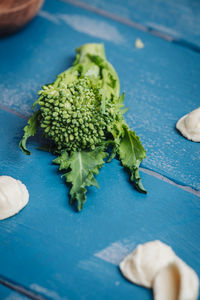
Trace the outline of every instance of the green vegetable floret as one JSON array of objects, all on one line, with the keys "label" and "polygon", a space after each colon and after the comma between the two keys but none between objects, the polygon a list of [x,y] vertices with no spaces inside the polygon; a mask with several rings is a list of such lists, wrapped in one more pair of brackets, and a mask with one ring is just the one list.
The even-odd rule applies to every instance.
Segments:
[{"label": "green vegetable floret", "polygon": [[116,115],[113,103],[106,103],[104,112],[102,111],[101,98],[102,96],[99,92],[99,90],[93,81],[87,77],[80,78],[73,83],[65,84],[65,79],[67,75],[63,73],[62,80],[58,81],[56,85],[51,85],[45,86],[41,93],[40,99],[38,103],[40,106],[40,125],[44,130],[45,137],[53,140],[56,146],[57,151],[65,150],[69,152],[73,152],[85,150],[93,150],[104,142],[108,133],[108,126],[115,122],[116,119],[120,117]]},{"label": "green vegetable floret", "polygon": [[146,193],[141,181],[139,174],[139,166],[143,158],[146,157],[146,152],[135,132],[130,129],[124,119],[123,115],[127,110],[123,108],[124,94],[119,96],[120,85],[118,76],[114,68],[106,59],[103,44],[85,44],[76,50],[77,54],[76,59],[72,67],[57,76],[55,82],[43,86],[39,94],[38,100],[33,104],[33,108],[38,107],[38,110],[33,113],[24,129],[24,135],[20,143],[20,148],[27,154],[31,154],[26,147],[26,141],[30,136],[34,136],[38,128],[42,128],[43,135],[48,144],[47,149],[58,156],[53,162],[59,165],[59,170],[65,170],[64,176],[67,182],[71,184],[70,195],[70,204],[76,204],[78,211],[82,209],[86,199],[87,187],[92,185],[99,187],[95,177],[105,162],[105,158],[110,154],[107,162],[116,157],[120,160],[123,166],[127,169],[130,174],[130,179],[135,185],[138,191]]}]

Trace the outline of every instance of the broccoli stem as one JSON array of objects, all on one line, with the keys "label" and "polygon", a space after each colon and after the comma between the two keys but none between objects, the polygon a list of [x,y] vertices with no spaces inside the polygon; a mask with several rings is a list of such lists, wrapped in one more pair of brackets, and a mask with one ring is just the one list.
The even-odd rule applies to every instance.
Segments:
[{"label": "broccoli stem", "polygon": [[90,44],[85,44],[80,47],[76,49],[77,54],[79,54],[79,59],[78,63],[86,63],[90,62],[90,60],[88,56],[88,54],[97,56],[101,57],[103,60],[107,60],[106,59],[104,48],[104,45],[102,44],[88,43]]}]

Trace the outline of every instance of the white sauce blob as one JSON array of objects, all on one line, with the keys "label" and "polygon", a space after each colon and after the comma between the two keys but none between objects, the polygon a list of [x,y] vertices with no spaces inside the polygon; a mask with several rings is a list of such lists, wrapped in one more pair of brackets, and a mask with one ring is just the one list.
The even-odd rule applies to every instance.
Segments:
[{"label": "white sauce blob", "polygon": [[174,262],[161,270],[156,276],[153,285],[154,299],[157,300],[195,300],[198,298],[199,284],[199,280],[196,273],[187,265],[181,259],[176,256]]},{"label": "white sauce blob", "polygon": [[29,198],[29,194],[27,189],[25,185],[19,180],[17,180],[9,176],[0,176],[0,220],[2,220],[12,216],[16,214],[22,209],[25,207],[28,202]]},{"label": "white sauce blob", "polygon": [[171,264],[159,271],[155,279],[153,285],[154,300],[174,300],[178,299],[178,292],[180,288],[180,275],[177,268],[175,264]]},{"label": "white sauce blob", "polygon": [[139,246],[120,263],[120,269],[125,278],[139,285],[149,288],[153,288],[154,296],[154,300],[195,300],[198,298],[199,280],[195,272],[179,258],[176,255],[170,247],[159,241],[152,241]]},{"label": "white sauce blob", "polygon": [[144,47],[144,45],[141,39],[137,38],[135,42],[135,47],[139,49],[145,48]]},{"label": "white sauce blob", "polygon": [[184,116],[180,119],[178,121],[176,125],[176,127],[181,133],[186,138],[195,142],[200,142],[200,107],[190,113]]},{"label": "white sauce blob", "polygon": [[139,246],[120,263],[120,269],[125,277],[132,282],[143,286],[148,288],[152,287],[153,280],[157,272],[162,268],[166,266],[174,260],[174,256],[175,254],[170,247],[159,241],[155,241],[153,242],[149,242]]}]

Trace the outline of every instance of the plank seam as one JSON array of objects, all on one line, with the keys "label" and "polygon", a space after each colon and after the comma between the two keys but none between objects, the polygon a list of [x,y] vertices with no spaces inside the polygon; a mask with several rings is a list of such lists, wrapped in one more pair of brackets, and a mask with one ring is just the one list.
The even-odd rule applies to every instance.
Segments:
[{"label": "plank seam", "polygon": [[200,191],[196,190],[191,187],[186,185],[182,185],[181,183],[178,183],[172,179],[165,176],[159,173],[149,169],[141,167],[140,169],[142,172],[157,178],[161,180],[177,187],[181,189],[197,196],[200,197]]},{"label": "plank seam", "polygon": [[25,286],[20,285],[17,283],[1,275],[0,276],[0,284],[1,284],[21,294],[23,294],[22,295],[34,300],[50,300],[50,298],[47,298],[35,292],[30,289],[23,287]]},{"label": "plank seam", "polygon": [[71,4],[72,5],[86,10],[97,14],[102,16],[113,20],[128,26],[139,30],[145,32],[149,33],[160,38],[178,45],[196,52],[200,53],[200,46],[194,44],[183,39],[178,39],[154,28],[149,26],[146,26],[136,22],[119,16],[99,8],[93,6],[82,2],[77,0],[58,0],[60,1]]},{"label": "plank seam", "polygon": [[1,105],[0,104],[0,109],[15,115],[23,119],[28,120],[29,118],[29,116],[24,115],[20,113],[17,111],[5,106]]}]

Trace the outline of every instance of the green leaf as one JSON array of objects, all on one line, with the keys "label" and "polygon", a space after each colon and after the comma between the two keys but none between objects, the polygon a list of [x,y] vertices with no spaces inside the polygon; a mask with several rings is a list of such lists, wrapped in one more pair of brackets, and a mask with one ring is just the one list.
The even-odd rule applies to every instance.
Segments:
[{"label": "green leaf", "polygon": [[106,62],[104,58],[103,58],[98,55],[92,55],[88,53],[88,56],[92,62],[93,62],[100,67],[107,68]]},{"label": "green leaf", "polygon": [[19,145],[19,146],[24,153],[28,155],[30,155],[30,151],[26,148],[26,143],[27,139],[31,136],[34,136],[36,132],[39,125],[38,117],[39,115],[39,111],[35,112],[34,113],[30,118],[28,121],[28,126],[27,124],[24,128],[24,133],[23,137],[20,142]]},{"label": "green leaf", "polygon": [[108,76],[110,81],[108,84],[108,85],[114,89],[116,87],[116,83],[117,81],[110,72]]},{"label": "green leaf", "polygon": [[122,106],[124,105],[125,93],[124,92],[119,96],[118,101],[119,105]]},{"label": "green leaf", "polygon": [[120,110],[122,114],[125,114],[128,110],[130,108],[124,108]]},{"label": "green leaf", "polygon": [[[119,85],[119,79],[117,74],[115,70],[111,64],[104,58],[98,55],[92,55],[88,53],[88,55],[87,55],[91,61],[97,65],[100,69],[100,72],[102,76],[104,84],[104,88],[107,93],[108,99],[111,93],[117,97],[118,97],[119,93],[120,86]],[[111,87],[111,90],[108,89],[108,86]]]},{"label": "green leaf", "polygon": [[61,155],[55,159],[54,158],[53,163],[60,165],[59,168],[59,170],[67,170],[69,168],[70,164],[68,161],[69,157],[68,153],[65,151],[63,151]]},{"label": "green leaf", "polygon": [[114,140],[110,139],[112,140],[107,140],[104,144],[106,149],[110,149],[108,159],[107,157],[106,163],[109,163],[110,162],[116,157],[119,146],[119,137],[115,138]]},{"label": "green leaf", "polygon": [[115,143],[112,149],[111,153],[107,161],[105,162],[107,163],[111,162],[116,156],[118,149],[118,145],[116,144]]},{"label": "green leaf", "polygon": [[135,182],[136,187],[140,192],[145,193],[146,193],[146,191],[143,186],[141,180],[139,173],[139,166],[141,162],[146,156],[146,152],[142,145],[138,136],[136,136],[135,132],[130,130],[128,127],[124,126],[124,135],[121,140],[120,143],[118,151],[121,162],[124,167],[128,169],[130,173],[130,177],[131,181]]},{"label": "green leaf", "polygon": [[103,149],[99,147],[92,151],[88,152],[84,151],[72,153],[69,157],[66,152],[63,152],[61,156],[55,159],[53,162],[60,165],[60,170],[66,169],[66,170],[70,169],[65,175],[66,181],[72,185],[70,192],[71,200],[70,198],[70,203],[73,204],[77,201],[77,210],[80,211],[83,207],[84,203],[86,199],[87,186],[94,186],[98,187],[98,184],[95,179],[94,175],[99,173],[99,169],[101,168],[104,163],[104,158],[106,158],[107,154]]},{"label": "green leaf", "polygon": [[125,114],[128,110],[128,108],[123,108],[124,106],[125,93],[124,92],[118,97],[117,102],[118,100],[118,106],[120,109],[121,114]]},{"label": "green leaf", "polygon": [[[42,95],[33,103],[32,108],[33,110],[36,106],[37,105],[39,104],[39,101],[43,99],[43,95]],[[40,93],[42,92],[41,90]]]}]

